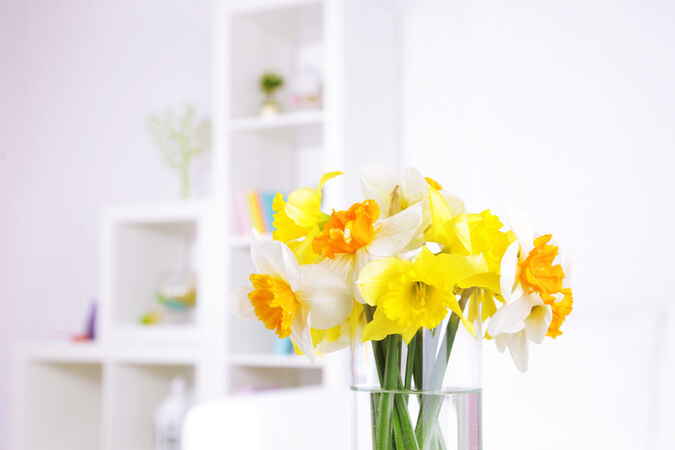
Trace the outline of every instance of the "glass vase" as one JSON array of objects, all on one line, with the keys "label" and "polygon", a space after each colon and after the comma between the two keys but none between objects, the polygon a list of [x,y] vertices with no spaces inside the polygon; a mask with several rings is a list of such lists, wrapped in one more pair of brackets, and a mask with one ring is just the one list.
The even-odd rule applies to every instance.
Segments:
[{"label": "glass vase", "polygon": [[[455,314],[449,314],[441,324],[432,329],[420,328],[408,343],[399,335],[389,335],[384,340],[361,343],[353,339],[351,351],[351,388],[354,396],[352,422],[352,449],[364,450],[482,450],[481,395],[481,341],[468,332]],[[372,318],[372,309],[366,305],[366,319]],[[481,336],[481,329],[476,329],[477,336]]]}]

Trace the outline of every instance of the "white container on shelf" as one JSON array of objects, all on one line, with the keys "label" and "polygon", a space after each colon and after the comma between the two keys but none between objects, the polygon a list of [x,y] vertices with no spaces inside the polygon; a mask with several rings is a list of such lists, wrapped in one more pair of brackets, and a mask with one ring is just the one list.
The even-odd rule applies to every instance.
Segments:
[{"label": "white container on shelf", "polygon": [[155,434],[154,438],[155,442],[154,450],[181,450],[183,420],[189,408],[191,403],[187,388],[186,380],[182,378],[175,378],[171,383],[169,395],[162,401],[154,413],[155,430]]}]

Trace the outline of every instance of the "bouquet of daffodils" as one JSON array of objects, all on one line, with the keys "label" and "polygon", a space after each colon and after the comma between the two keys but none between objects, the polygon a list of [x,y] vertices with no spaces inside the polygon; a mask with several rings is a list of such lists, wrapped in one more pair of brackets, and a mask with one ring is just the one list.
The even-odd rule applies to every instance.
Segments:
[{"label": "bouquet of daffodils", "polygon": [[[310,357],[347,346],[354,340],[371,343],[382,390],[439,389],[457,330],[462,326],[475,337],[493,340],[501,352],[508,347],[518,370],[527,370],[529,342],[542,343],[547,335],[553,339],[561,334],[561,326],[572,309],[572,292],[551,234],[535,235],[522,214],[509,214],[510,229],[505,228],[500,218],[488,211],[468,214],[462,201],[416,170],[408,169],[403,177],[383,167],[363,168],[360,179],[365,200],[342,211],[322,212],[322,186],[341,172],[323,174],[317,188],[301,187],[286,198],[277,193],[273,206],[275,212],[273,240],[254,242],[250,253],[258,273],[250,275],[250,285],[236,290],[237,315],[260,321],[281,338],[290,336],[299,351]],[[396,395],[384,396],[374,407],[373,437],[376,448],[429,448],[429,442],[438,439],[435,429],[439,405],[425,405],[426,415],[414,425]],[[423,383],[416,369],[421,366],[421,334],[431,331],[442,344],[433,364],[433,375]],[[407,345],[406,361],[399,356],[403,341]]]}]

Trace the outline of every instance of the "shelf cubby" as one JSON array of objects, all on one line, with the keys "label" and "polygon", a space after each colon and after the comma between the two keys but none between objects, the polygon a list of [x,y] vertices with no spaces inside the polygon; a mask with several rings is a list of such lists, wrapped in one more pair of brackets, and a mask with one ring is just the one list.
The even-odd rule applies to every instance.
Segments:
[{"label": "shelf cubby", "polygon": [[233,42],[245,42],[246,45],[231,47],[231,109],[233,118],[245,118],[256,114],[263,97],[258,85],[258,80],[263,73],[270,70],[280,73],[286,81],[286,86],[281,89],[277,97],[284,111],[293,111],[290,101],[290,93],[300,72],[306,72],[306,67],[312,67],[320,84],[323,77],[323,1],[303,1],[303,2],[268,4],[266,8],[246,7],[234,8],[231,17],[231,38]]},{"label": "shelf cubby", "polygon": [[24,450],[49,450],[54,449],[87,450],[100,448],[101,441],[102,381],[102,364],[78,362],[71,363],[25,360],[16,366],[13,395],[17,402],[12,429],[13,435],[12,448]]},{"label": "shelf cubby", "polygon": [[188,391],[194,391],[195,368],[189,365],[139,364],[117,363],[111,367],[110,374],[111,378],[110,389],[110,411],[108,419],[108,448],[113,449],[138,450],[145,450],[153,448],[154,430],[153,413],[170,391],[170,386],[173,379],[180,377],[186,380]]},{"label": "shelf cubby", "polygon": [[[135,207],[124,207],[110,208],[104,216],[104,247],[102,264],[103,270],[102,276],[104,290],[102,294],[102,335],[127,341],[136,341],[151,337],[160,341],[188,341],[194,339],[201,287],[202,263],[205,207],[198,203],[185,202],[149,208]],[[157,299],[157,294],[165,283],[179,282],[193,277],[196,283],[196,307],[183,311],[176,312],[162,306]],[[140,325],[141,316],[152,311],[158,312],[161,317],[160,323],[153,325]]]}]

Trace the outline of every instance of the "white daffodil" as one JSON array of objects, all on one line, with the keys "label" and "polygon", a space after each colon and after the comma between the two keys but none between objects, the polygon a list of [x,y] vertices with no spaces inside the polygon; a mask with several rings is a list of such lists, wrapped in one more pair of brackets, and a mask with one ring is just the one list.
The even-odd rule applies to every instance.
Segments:
[{"label": "white daffodil", "polygon": [[446,201],[452,216],[463,214],[465,210],[464,203],[458,197],[443,191],[439,185],[431,179],[426,179],[416,168],[407,168],[403,177],[401,177],[389,167],[383,166],[369,166],[361,169],[361,186],[365,197],[374,199],[380,207],[382,219],[398,213],[413,205],[421,205],[422,211],[422,220],[415,236],[406,250],[412,250],[420,247],[424,242],[424,232],[429,226],[431,222],[431,210],[429,204],[428,184],[435,186]]},{"label": "white daffodil", "polygon": [[515,364],[521,372],[526,372],[528,365],[528,341],[541,344],[547,335],[554,337],[560,334],[560,326],[572,307],[572,294],[562,266],[554,263],[558,258],[558,247],[548,244],[552,235],[535,237],[529,222],[522,214],[512,213],[509,221],[517,240],[508,247],[502,259],[500,269],[501,277],[500,281],[501,293],[507,304],[493,314],[488,327],[488,334],[493,337],[499,350],[503,352],[508,347]]},{"label": "white daffodil", "polygon": [[[369,166],[361,169],[361,188],[365,197],[374,199],[381,208],[381,217],[385,218],[395,214],[413,205],[428,201],[428,184],[431,183],[441,191],[440,187],[432,179],[427,179],[415,168],[407,168],[402,178],[394,170],[385,166]],[[458,215],[465,212],[464,203],[457,197],[446,192],[441,193],[447,201],[453,215]]]},{"label": "white daffodil", "polygon": [[251,256],[258,273],[252,274],[250,278],[252,285],[235,290],[235,313],[240,317],[253,320],[257,318],[264,323],[265,327],[274,331],[281,338],[289,336],[302,352],[312,358],[314,357],[314,347],[312,342],[311,329],[323,330],[332,328],[344,322],[351,312],[353,304],[353,296],[343,279],[324,265],[310,264],[301,266],[292,252],[286,245],[278,241],[266,241],[252,245]]},{"label": "white daffodil", "polygon": [[375,200],[380,207],[382,218],[386,218],[399,212],[408,207],[425,200],[427,196],[427,182],[419,171],[413,168],[408,168],[402,178],[395,173],[391,168],[384,166],[369,166],[361,169],[361,185],[364,196]]},{"label": "white daffodil", "polygon": [[344,277],[358,302],[365,303],[356,285],[360,270],[372,260],[383,257],[394,256],[408,247],[415,235],[422,220],[422,214],[420,205],[414,205],[390,217],[379,219],[380,209],[374,199],[355,204],[345,211],[334,211],[319,236],[315,237],[312,244],[314,252],[327,259],[322,262]]}]

